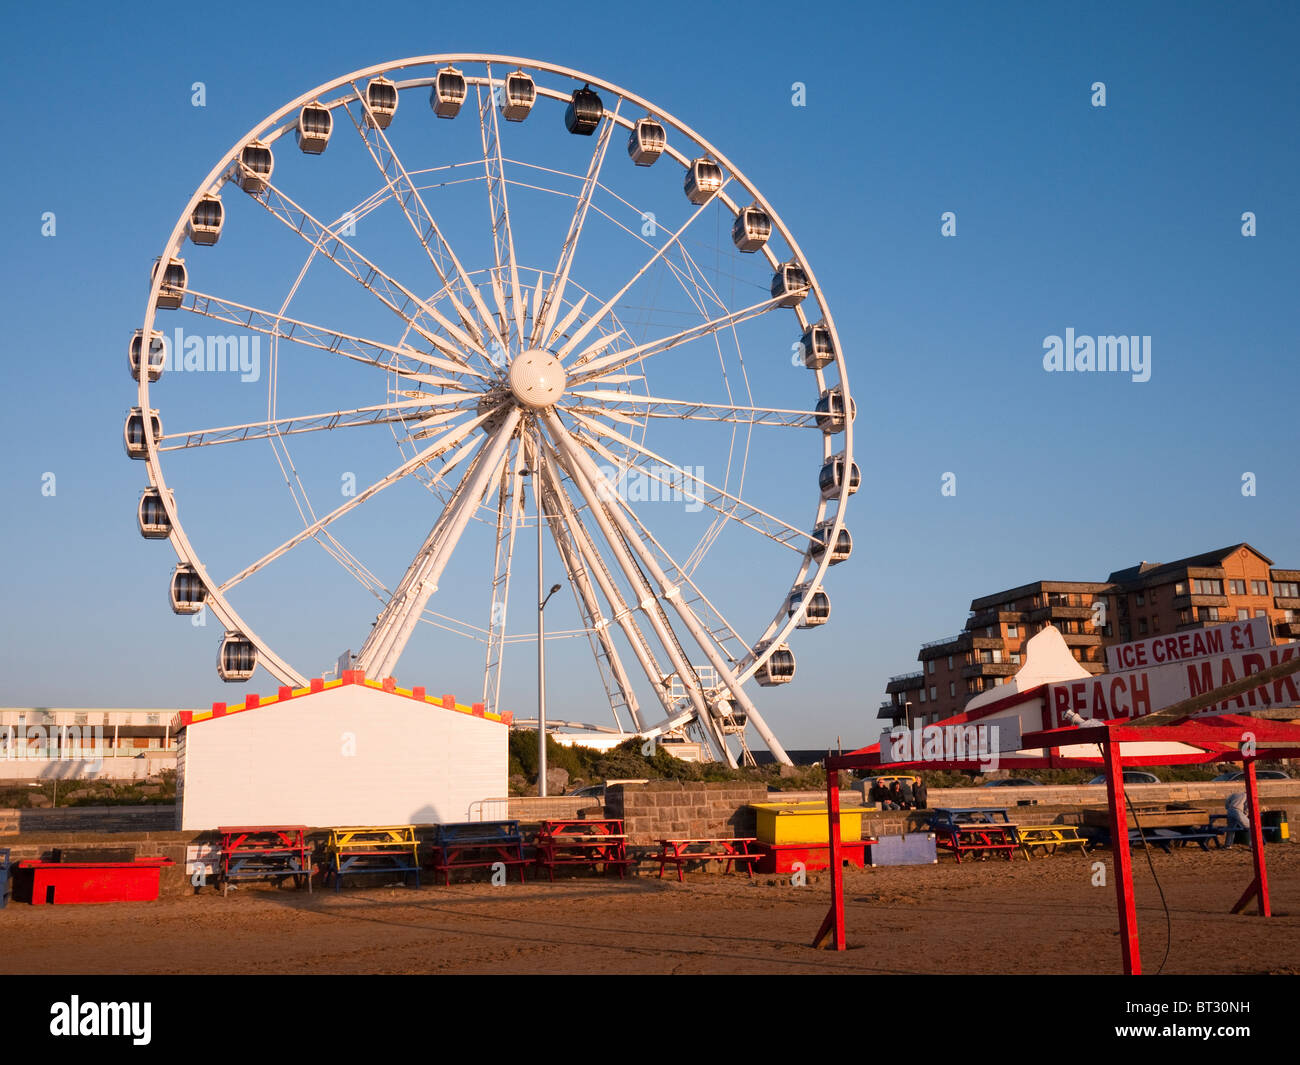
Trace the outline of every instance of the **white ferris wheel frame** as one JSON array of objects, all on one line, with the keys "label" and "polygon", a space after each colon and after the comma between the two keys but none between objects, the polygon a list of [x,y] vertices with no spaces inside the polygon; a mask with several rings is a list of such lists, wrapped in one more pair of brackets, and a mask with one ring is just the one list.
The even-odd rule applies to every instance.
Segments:
[{"label": "white ferris wheel frame", "polygon": [[[528,447],[534,466],[542,466],[542,497],[553,500],[559,512],[545,517],[572,579],[598,662],[612,671],[621,687],[629,682],[608,635],[611,625],[620,627],[653,685],[657,666],[652,654],[646,663],[647,643],[634,615],[638,608],[680,674],[683,667],[694,675],[694,656],[687,654],[669,619],[669,607],[716,672],[717,686],[707,690],[703,683],[690,684],[682,673],[688,699],[678,712],[650,725],[632,708],[638,736],[656,736],[695,724],[731,765],[736,759],[715,719],[717,702],[739,704],[777,760],[789,763],[785,752],[742,689],[803,619],[810,599],[819,590],[843,530],[853,461],[853,405],[843,353],[830,311],[809,262],[771,204],[724,154],[688,125],[643,98],[612,83],[566,67],[521,57],[468,53],[447,53],[410,58],[363,68],[319,85],[279,108],[238,140],[201,182],[172,229],[150,287],[142,333],[146,340],[142,352],[136,401],[144,419],[144,459],[151,487],[156,490],[171,527],[167,536],[181,563],[192,567],[206,591],[205,605],[229,633],[239,634],[255,646],[258,663],[284,684],[305,688],[308,678],[279,656],[232,607],[225,594],[230,587],[325,528],[332,519],[434,458],[433,452],[463,457],[476,428],[484,426],[485,436],[456,489],[481,488],[468,506],[461,506],[453,517],[467,519],[494,487],[507,460],[512,432],[519,419],[518,406],[512,406],[500,424],[490,425],[487,411],[443,434],[431,428],[433,447],[418,448],[414,457],[348,503],[305,527],[304,531],[223,584],[211,578],[183,529],[173,494],[166,487],[160,453],[191,444],[169,444],[168,436],[156,441],[150,429],[149,376],[145,366],[168,261],[179,257],[191,217],[200,200],[234,182],[242,149],[255,140],[268,147],[296,129],[299,109],[315,103],[335,113],[342,110],[357,124],[350,107],[359,98],[367,116],[371,108],[357,86],[365,80],[415,68],[433,68],[432,73],[394,82],[397,91],[430,87],[436,82],[439,67],[483,64],[486,76],[466,75],[466,104],[471,104],[470,87],[487,88],[487,111],[491,111],[498,168],[501,162],[495,89],[505,84],[506,74],[494,75],[491,67],[543,73],[601,90],[618,98],[612,109],[602,100],[600,135],[583,192],[588,204],[580,204],[538,317],[537,301],[542,299],[540,275],[534,298],[533,334],[538,346],[555,336],[570,262],[591,199],[598,184],[599,167],[615,126],[633,131],[636,119],[621,113],[625,104],[633,105],[665,126],[674,129],[721,167],[726,176],[722,187],[705,203],[722,202],[734,215],[745,207],[728,190],[732,186],[745,190],[753,204],[765,212],[807,279],[808,294],[820,311],[820,319],[808,317],[801,302],[792,306],[802,331],[819,319],[829,333],[844,413],[842,429],[821,432],[824,463],[841,454],[845,484],[838,497],[828,500],[818,493],[815,526],[826,521],[830,503],[836,503],[819,561],[812,555],[811,535],[745,502],[739,496],[713,485],[701,484],[700,499],[724,519],[739,522],[802,554],[791,590],[758,640],[750,645],[723,621],[723,625],[749,650],[742,657],[727,653],[716,634],[722,628],[705,624],[691,607],[699,602],[714,622],[722,619],[682,566],[671,558],[627,504],[600,496],[592,453],[611,458],[610,442],[672,467],[668,460],[600,421],[593,421],[590,408],[563,408],[577,424],[573,430],[566,428],[553,407],[536,413],[536,424],[546,427]],[[459,343],[460,351],[487,355],[481,329],[474,336],[474,315],[466,313],[457,323],[407,291],[353,249],[331,227],[316,220],[269,182],[266,189],[253,197],[288,225],[308,228],[317,227],[317,251],[326,239],[376,271],[388,291],[410,297],[400,308],[376,291],[430,346],[427,354],[321,329],[319,342],[310,339],[314,327],[284,316],[201,293],[187,284],[185,294],[195,312],[319,348],[379,366],[383,357],[409,356],[423,362],[431,375],[457,370],[470,376],[484,377],[471,366],[471,356],[458,366],[456,346],[416,320],[436,324]],[[587,401],[593,393],[579,389],[602,372],[608,374],[632,365],[653,349],[661,351],[766,312],[775,305],[775,298],[687,329],[674,336],[638,345],[629,351],[605,353],[601,345],[583,346],[593,329],[612,311],[616,302],[673,243],[705,205],[701,206],[626,286],[572,332],[559,353],[562,360],[578,351],[580,358],[570,367],[569,394]],[[799,426],[811,424],[816,412],[709,404],[628,395],[600,394],[597,403],[627,405],[630,413],[640,417],[729,420],[725,413],[748,413],[737,425],[760,424]],[[261,426],[262,436],[403,418],[393,414],[395,403],[347,411],[270,421]],[[375,676],[388,676],[420,616],[429,595],[423,596],[417,608],[408,609],[380,641],[382,649],[357,664]],[[580,492],[614,562],[635,589],[643,589],[654,603],[626,603],[594,542],[594,533],[581,519],[556,474],[557,467]],[[511,278],[501,279],[502,234],[497,232],[497,212],[492,203],[497,267],[487,269],[498,289],[508,279],[513,287],[512,304],[522,338],[526,299],[521,302],[517,267],[504,197],[505,178],[499,170]],[[396,192],[389,170],[396,170],[417,202],[420,196],[383,133],[383,127],[367,129],[357,126],[384,175],[390,197]],[[479,320],[508,351],[498,330],[499,320],[483,303],[478,282],[473,282],[429,217],[440,250],[448,251],[453,270],[476,305]],[[247,425],[212,431],[205,443],[257,438],[258,425]],[[662,153],[688,169],[693,161],[677,148],[671,135]],[[428,577],[439,561],[418,574],[419,555],[407,576],[415,575],[424,590],[437,583]],[[536,98],[568,101],[568,93],[535,83]],[[822,365],[810,366],[820,395],[829,388]],[[489,191],[493,195],[486,121],[481,113]],[[767,242],[759,250],[775,271],[780,260]],[[598,586],[616,616],[606,619],[595,594]],[[379,158],[368,134],[392,157],[386,162]],[[525,453],[522,435],[513,462],[517,470]],[[672,564],[678,579],[661,567],[656,551]],[[445,551],[434,551],[444,566],[459,533]],[[385,609],[385,615],[403,592],[400,585]],[[515,492],[510,505],[514,515],[522,492]],[[567,326],[581,313],[576,309],[564,318]],[[284,323],[289,323],[294,335],[279,333]],[[432,260],[435,253],[424,238],[420,238]],[[271,325],[251,325],[259,315]],[[439,524],[454,507],[454,495]],[[513,547],[515,519],[512,515],[510,538]],[[338,90],[345,90],[342,96],[325,98]],[[415,311],[408,315],[405,309],[414,303]],[[502,543],[498,521],[498,552]],[[454,294],[450,302],[460,311]],[[741,728],[741,747],[747,753]],[[695,593],[689,604],[685,593]],[[642,573],[651,579],[647,588]],[[430,539],[438,539],[436,526]],[[446,546],[447,535],[438,541]],[[489,646],[489,674],[492,650]]]}]

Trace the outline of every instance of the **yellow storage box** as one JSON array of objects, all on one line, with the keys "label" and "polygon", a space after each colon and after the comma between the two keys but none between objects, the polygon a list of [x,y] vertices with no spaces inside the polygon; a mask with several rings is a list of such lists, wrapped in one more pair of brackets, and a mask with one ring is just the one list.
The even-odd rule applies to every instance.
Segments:
[{"label": "yellow storage box", "polygon": [[[761,803],[749,804],[756,811],[757,825],[757,837],[761,842],[775,844],[828,844],[828,812],[825,802],[808,801],[793,803]],[[861,840],[861,819],[864,807],[840,809],[841,839],[853,841]]]}]

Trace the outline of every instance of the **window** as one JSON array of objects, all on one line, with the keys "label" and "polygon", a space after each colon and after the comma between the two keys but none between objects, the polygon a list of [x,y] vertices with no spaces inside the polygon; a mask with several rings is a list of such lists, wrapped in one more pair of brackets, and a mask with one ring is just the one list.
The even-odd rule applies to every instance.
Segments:
[{"label": "window", "polygon": [[1145,635],[1148,631],[1148,622],[1145,617],[1138,620],[1138,631],[1140,635]]},{"label": "window", "polygon": [[931,686],[929,689],[929,693],[930,701],[937,701],[937,686]]},{"label": "window", "polygon": [[1007,627],[1007,636],[1010,638],[1018,638],[1018,625],[1015,623],[1009,623]]},{"label": "window", "polygon": [[74,714],[74,725],[79,726],[84,726],[88,724],[88,715],[83,713]]},{"label": "window", "polygon": [[1158,589],[1152,589],[1150,592],[1150,601],[1152,605],[1156,604],[1158,600]]},{"label": "window", "polygon": [[919,701],[924,704],[927,700],[926,694],[926,690],[923,686],[919,691]]},{"label": "window", "polygon": [[1279,597],[1284,598],[1300,598],[1300,582],[1274,582],[1274,594]]},{"label": "window", "polygon": [[146,719],[148,726],[156,726],[160,724],[160,715],[156,714],[149,714]]},{"label": "window", "polygon": [[949,698],[955,698],[956,694],[956,682],[949,682]]},{"label": "window", "polygon": [[927,670],[929,674],[934,674],[935,670],[935,659],[930,659],[927,663]]},{"label": "window", "polygon": [[1192,620],[1190,608],[1183,608],[1178,611],[1178,624],[1188,624]]},{"label": "window", "polygon": [[1259,596],[1268,596],[1268,582],[1263,580],[1255,580],[1251,582],[1252,594]]},{"label": "window", "polygon": [[1193,582],[1194,586],[1194,594],[1201,595],[1223,595],[1223,589],[1222,581],[1215,579],[1197,579]]},{"label": "window", "polygon": [[1249,616],[1249,610],[1244,608],[1239,608],[1237,611],[1237,620],[1248,620]]},{"label": "window", "polygon": [[1160,630],[1160,619],[1159,615],[1156,615],[1151,618],[1152,631],[1158,633]]},{"label": "window", "polygon": [[[1257,618],[1267,618],[1267,611],[1261,608],[1255,610],[1254,615]],[[1287,611],[1287,620],[1290,620],[1291,611]]]},{"label": "window", "polygon": [[1197,610],[1197,620],[1202,621],[1215,621],[1219,620],[1219,612],[1217,607],[1199,607]]},{"label": "window", "polygon": [[1243,580],[1229,580],[1229,594],[1236,595],[1246,595],[1246,582]]},{"label": "window", "polygon": [[1113,627],[1111,622],[1107,622],[1103,628],[1102,633],[1104,637],[1109,638],[1113,637]]},{"label": "window", "polygon": [[986,629],[986,638],[995,638],[995,626],[988,626]]},{"label": "window", "polygon": [[1187,586],[1185,582],[1175,582],[1174,592],[1176,596],[1179,596],[1187,594]]},{"label": "window", "polygon": [[1009,662],[1016,664],[1021,664],[1021,656],[1019,652],[1014,652],[1009,655]]},{"label": "window", "polygon": [[947,667],[950,672],[954,667],[954,662],[953,657],[951,654],[947,656]]},{"label": "window", "polygon": [[1145,606],[1145,596],[1143,592],[1137,592],[1135,596],[1135,601],[1137,606]]}]

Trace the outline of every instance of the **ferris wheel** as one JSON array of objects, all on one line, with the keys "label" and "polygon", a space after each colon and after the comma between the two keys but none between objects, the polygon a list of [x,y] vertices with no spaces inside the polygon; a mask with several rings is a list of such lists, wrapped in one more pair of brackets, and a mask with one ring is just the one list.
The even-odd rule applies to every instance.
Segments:
[{"label": "ferris wheel", "polygon": [[[831,312],[807,260],[772,206],[727,157],[682,121],[614,83],[558,66],[515,57],[463,54],[418,57],[356,71],[315,88],[268,115],[219,160],[186,204],[153,268],[143,323],[128,343],[137,400],[124,421],[125,450],[149,472],[136,516],[143,537],[169,540],[178,558],[168,593],[176,614],[210,613],[222,626],[216,669],[223,681],[248,681],[260,666],[286,686],[304,687],[339,651],[300,665],[296,615],[326,617],[360,649],[339,661],[379,679],[420,664],[424,643],[454,634],[482,644],[483,703],[501,705],[509,647],[537,637],[508,628],[512,572],[529,553],[519,536],[529,526],[546,535],[573,595],[573,624],[546,636],[588,645],[614,725],[608,732],[695,739],[730,765],[750,758],[751,731],[782,763],[790,760],[745,685],[780,686],[795,678],[791,636],[829,621],[825,574],[853,550],[844,510],[861,477],[851,449],[855,409]],[[258,471],[284,504],[252,491]]]}]

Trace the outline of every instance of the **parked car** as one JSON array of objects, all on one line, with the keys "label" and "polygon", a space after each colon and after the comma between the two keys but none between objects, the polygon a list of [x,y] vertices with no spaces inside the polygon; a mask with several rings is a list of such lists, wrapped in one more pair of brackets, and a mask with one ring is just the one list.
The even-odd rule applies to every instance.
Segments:
[{"label": "parked car", "polygon": [[[1295,779],[1283,770],[1257,769],[1256,774],[1257,780],[1290,780]],[[1234,782],[1244,780],[1245,775],[1243,769],[1224,773],[1214,778],[1212,782]]]},{"label": "parked car", "polygon": [[[1157,776],[1148,772],[1125,770],[1123,774],[1123,783],[1128,784],[1152,784],[1161,782]],[[1098,785],[1106,783],[1106,776],[1102,774],[1095,777],[1088,781],[1088,785]]]},{"label": "parked car", "polygon": [[980,786],[985,787],[990,787],[1003,786],[1007,787],[1030,786],[1041,786],[1040,782],[1026,778],[1002,778],[983,782]]}]

